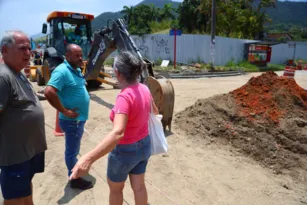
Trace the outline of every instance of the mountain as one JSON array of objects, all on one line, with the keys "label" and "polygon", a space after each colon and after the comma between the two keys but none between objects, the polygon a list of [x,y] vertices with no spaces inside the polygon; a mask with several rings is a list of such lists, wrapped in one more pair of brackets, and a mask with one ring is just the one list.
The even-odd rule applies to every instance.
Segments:
[{"label": "mountain", "polygon": [[168,3],[172,4],[173,9],[174,8],[178,8],[178,7],[180,4],[180,2],[169,0],[143,0],[143,1],[136,5],[137,6],[142,4],[147,5],[149,5],[154,4],[155,6],[155,7],[159,8],[163,8],[165,4],[170,4]]},{"label": "mountain", "polygon": [[[109,19],[114,20],[118,18],[122,18],[123,16],[124,15],[120,12],[105,12],[95,17],[95,18],[92,22],[92,30],[93,32],[100,29],[104,28],[106,26]],[[111,21],[109,24],[109,27],[111,27],[112,23]]]},{"label": "mountain", "polygon": [[32,35],[31,34],[30,38],[35,39],[36,39],[46,36],[46,34],[40,33]]},{"label": "mountain", "polygon": [[277,1],[277,5],[276,8],[269,8],[265,9],[268,15],[272,20],[272,25],[281,24],[290,24],[307,27],[307,2],[303,2],[285,1]]}]

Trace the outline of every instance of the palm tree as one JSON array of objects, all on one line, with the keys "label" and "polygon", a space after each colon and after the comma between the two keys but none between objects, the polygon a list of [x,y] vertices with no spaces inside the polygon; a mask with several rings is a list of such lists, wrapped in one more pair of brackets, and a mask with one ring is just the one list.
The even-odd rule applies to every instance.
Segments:
[{"label": "palm tree", "polygon": [[132,19],[134,12],[134,8],[132,6],[128,7],[129,6],[124,6],[122,11],[120,12],[124,14],[124,17],[128,24],[130,24],[133,18]]},{"label": "palm tree", "polygon": [[162,8],[161,15],[162,19],[164,19],[165,18],[174,20],[175,18],[175,16],[173,12],[175,11],[174,8],[173,8],[171,3],[167,4],[165,4],[163,10]]}]

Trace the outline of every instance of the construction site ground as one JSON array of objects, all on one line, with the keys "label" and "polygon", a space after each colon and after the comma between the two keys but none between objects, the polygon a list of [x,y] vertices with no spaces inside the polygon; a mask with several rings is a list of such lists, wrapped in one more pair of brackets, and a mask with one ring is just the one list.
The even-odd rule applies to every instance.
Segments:
[{"label": "construction site ground", "polygon": [[[232,150],[227,146],[204,140],[198,137],[188,136],[173,122],[172,132],[167,132],[167,138],[169,145],[169,152],[163,155],[151,156],[146,176],[146,184],[148,191],[150,205],[206,205],[294,205],[307,204],[307,185],[294,179],[287,175],[277,174],[252,159]],[[36,175],[33,181],[34,195],[34,204],[41,205],[67,204],[76,205],[101,205],[108,204],[108,195],[109,191],[106,178],[107,155],[93,165],[87,178],[95,182],[94,188],[86,191],[78,191],[70,189],[67,185],[68,179],[64,159],[64,138],[54,136],[56,110],[46,101],[41,101],[44,109],[48,150],[46,154],[46,167],[44,173]],[[193,79],[172,79],[175,91],[175,102],[174,115],[192,105],[199,99],[207,98],[220,94],[227,93],[242,86],[253,76],[258,76],[262,73],[249,73],[240,76]],[[85,131],[82,141],[80,154],[82,155],[97,145],[112,128],[112,124],[109,118],[109,112],[115,102],[115,98],[119,91],[107,85],[102,85],[100,89],[90,91],[91,100],[90,105],[90,117],[85,126]],[[124,204],[134,204],[133,194],[128,179],[124,192]],[[307,90],[307,71],[298,71],[295,77],[297,83]],[[42,89],[33,83],[36,90]],[[276,73],[282,76],[282,71]]]}]

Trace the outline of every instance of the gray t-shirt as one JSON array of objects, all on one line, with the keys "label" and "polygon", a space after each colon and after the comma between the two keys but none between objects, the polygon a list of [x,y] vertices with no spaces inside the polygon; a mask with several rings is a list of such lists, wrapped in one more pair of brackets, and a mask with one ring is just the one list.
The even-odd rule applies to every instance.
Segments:
[{"label": "gray t-shirt", "polygon": [[21,163],[29,160],[37,154],[46,150],[47,149],[44,122],[44,113],[40,102],[32,88],[32,86],[22,73],[18,73],[10,69],[4,64],[0,64],[0,110],[3,110],[0,113],[0,166],[8,166]]}]

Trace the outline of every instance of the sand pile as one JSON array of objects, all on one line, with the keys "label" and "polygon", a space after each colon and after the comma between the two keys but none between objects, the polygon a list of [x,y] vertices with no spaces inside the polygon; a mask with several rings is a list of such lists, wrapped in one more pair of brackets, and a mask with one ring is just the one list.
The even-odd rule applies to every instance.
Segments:
[{"label": "sand pile", "polygon": [[198,100],[194,105],[177,114],[175,121],[188,135],[197,135],[205,139],[215,141],[226,144],[230,144],[237,150],[250,156],[264,165],[273,169],[278,173],[289,173],[297,175],[300,168],[307,171],[307,91],[296,84],[295,80],[277,76],[274,72],[266,72],[260,76],[251,78],[245,85],[227,94],[215,96],[211,98]]}]

